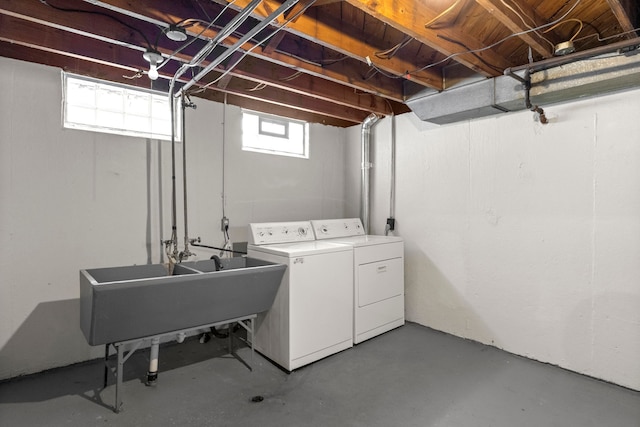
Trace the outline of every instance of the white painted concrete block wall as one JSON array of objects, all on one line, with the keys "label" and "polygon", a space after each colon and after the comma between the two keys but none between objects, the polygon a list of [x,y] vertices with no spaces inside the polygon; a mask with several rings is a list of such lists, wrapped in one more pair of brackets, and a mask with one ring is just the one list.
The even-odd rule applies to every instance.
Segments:
[{"label": "white painted concrete block wall", "polygon": [[[543,127],[529,111],[440,127],[418,121],[412,113],[397,117],[397,230],[406,240],[406,295],[407,319],[441,330],[635,389],[640,389],[640,218],[640,90],[605,97],[545,107],[553,122]],[[374,173],[377,186],[372,195],[374,231],[380,233],[388,212],[387,191],[388,169],[375,165],[388,163],[389,119],[374,127]]]},{"label": "white painted concrete block wall", "polygon": [[[102,348],[88,347],[79,327],[79,269],[162,262],[160,241],[171,237],[171,186],[170,143],[61,129],[61,77],[58,69],[0,58],[0,211],[0,380],[102,356]],[[229,105],[226,114],[226,149],[225,153],[226,215],[231,219],[231,236],[234,241],[246,240],[246,226],[250,222],[345,216],[344,135],[341,129],[311,125],[311,159],[282,158],[241,151],[240,110]],[[222,104],[197,100],[198,110],[187,110],[187,146],[189,201],[189,232],[192,237],[201,236],[205,244],[219,245],[224,241],[219,227],[222,214]],[[178,232],[181,248],[183,243],[181,157],[182,146],[178,144]],[[208,258],[210,251],[194,249],[202,257]]]}]

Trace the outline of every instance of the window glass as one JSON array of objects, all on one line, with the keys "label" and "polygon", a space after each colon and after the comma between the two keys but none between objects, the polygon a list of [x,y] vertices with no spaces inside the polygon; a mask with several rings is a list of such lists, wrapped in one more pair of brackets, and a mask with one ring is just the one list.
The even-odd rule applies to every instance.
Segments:
[{"label": "window glass", "polygon": [[309,158],[308,123],[279,117],[271,116],[266,114],[247,111],[243,111],[242,125],[243,137],[243,149],[249,151],[253,151],[271,154],[305,158]]},{"label": "window glass", "polygon": [[[64,100],[63,121],[64,127],[70,128],[167,140],[171,140],[171,116],[168,95],[141,89],[68,74],[64,73]],[[179,115],[176,113],[176,130],[178,126]],[[176,139],[181,139],[176,131]]]}]

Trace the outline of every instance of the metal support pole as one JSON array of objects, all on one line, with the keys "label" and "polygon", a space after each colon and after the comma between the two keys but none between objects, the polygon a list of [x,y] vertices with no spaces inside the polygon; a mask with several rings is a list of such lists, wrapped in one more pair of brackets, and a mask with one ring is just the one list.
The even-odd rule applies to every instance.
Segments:
[{"label": "metal support pole", "polygon": [[115,402],[115,407],[114,411],[119,414],[122,404],[122,399],[120,395],[120,387],[122,386],[123,378],[123,368],[125,360],[124,357],[124,350],[123,345],[117,345],[117,356],[116,379]]},{"label": "metal support pole", "polygon": [[108,373],[109,369],[108,366],[109,348],[111,344],[106,344],[105,346],[104,367],[104,375],[103,388],[107,388],[108,377]]}]

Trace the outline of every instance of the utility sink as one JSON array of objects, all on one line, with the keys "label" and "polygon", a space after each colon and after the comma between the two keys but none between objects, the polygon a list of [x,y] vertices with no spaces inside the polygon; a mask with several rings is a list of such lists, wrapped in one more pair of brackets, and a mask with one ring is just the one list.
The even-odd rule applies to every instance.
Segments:
[{"label": "utility sink", "polygon": [[175,265],[173,275],[169,275],[164,265],[158,264],[115,267],[80,270],[80,326],[89,344],[98,345],[125,341],[173,332],[262,312],[271,307],[287,266],[244,257],[221,260],[222,270],[216,271],[215,260],[187,262]]}]

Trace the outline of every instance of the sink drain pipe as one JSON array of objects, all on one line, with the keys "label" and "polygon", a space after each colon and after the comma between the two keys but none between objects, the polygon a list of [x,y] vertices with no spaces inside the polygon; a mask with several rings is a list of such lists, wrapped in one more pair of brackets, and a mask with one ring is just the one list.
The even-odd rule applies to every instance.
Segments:
[{"label": "sink drain pipe", "polygon": [[362,171],[361,182],[361,201],[360,208],[361,218],[364,228],[365,234],[369,234],[370,218],[369,219],[370,201],[370,170],[372,166],[370,159],[370,131],[373,126],[380,119],[376,114],[372,113],[363,121],[361,131],[361,167]]},{"label": "sink drain pipe", "polygon": [[151,341],[149,370],[147,374],[146,386],[153,386],[156,384],[158,376],[158,369],[159,347],[160,341],[159,337],[154,337]]}]

